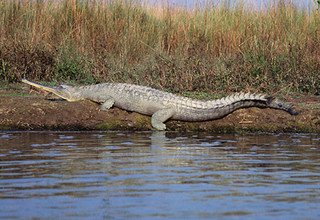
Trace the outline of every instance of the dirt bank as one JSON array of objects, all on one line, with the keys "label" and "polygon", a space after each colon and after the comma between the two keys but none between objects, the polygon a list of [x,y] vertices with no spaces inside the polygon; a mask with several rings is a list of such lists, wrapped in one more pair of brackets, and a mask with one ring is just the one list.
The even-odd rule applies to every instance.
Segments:
[{"label": "dirt bank", "polygon": [[[57,99],[52,98],[47,98],[42,94],[29,93],[28,87],[24,87],[20,85],[13,90],[9,88],[0,90],[0,130],[148,130],[152,129],[150,122],[150,117],[114,108],[108,111],[100,111],[97,104],[87,101],[76,102],[72,103]],[[208,131],[221,133],[232,132],[255,132],[259,131],[264,132],[320,132],[320,97],[313,97],[309,96],[289,99],[300,113],[298,116],[292,116],[284,112],[276,110],[252,108],[239,110],[222,119],[205,122],[193,123],[174,121],[170,121],[166,122],[168,130],[191,131]]]}]

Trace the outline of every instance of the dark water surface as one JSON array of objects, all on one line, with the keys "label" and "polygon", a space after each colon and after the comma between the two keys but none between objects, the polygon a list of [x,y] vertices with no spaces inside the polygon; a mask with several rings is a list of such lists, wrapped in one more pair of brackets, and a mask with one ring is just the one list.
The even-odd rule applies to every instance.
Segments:
[{"label": "dark water surface", "polygon": [[204,133],[183,134],[156,132],[123,133],[119,132],[0,132],[0,219],[158,219],[320,219],[320,135],[312,134],[272,134],[240,136],[236,135],[219,135]]}]

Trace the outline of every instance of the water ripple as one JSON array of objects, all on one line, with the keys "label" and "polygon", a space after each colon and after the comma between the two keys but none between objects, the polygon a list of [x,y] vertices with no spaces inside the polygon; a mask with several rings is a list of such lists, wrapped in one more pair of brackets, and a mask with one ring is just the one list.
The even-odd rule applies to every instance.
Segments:
[{"label": "water ripple", "polygon": [[315,134],[301,134],[227,135],[218,135],[206,133],[140,132],[131,133],[122,132],[0,132],[0,203],[2,208],[0,219],[65,218],[98,218],[133,219],[137,218],[154,219],[175,219],[188,218],[192,219],[237,218],[317,219],[319,215],[318,206],[320,202],[320,138]]}]

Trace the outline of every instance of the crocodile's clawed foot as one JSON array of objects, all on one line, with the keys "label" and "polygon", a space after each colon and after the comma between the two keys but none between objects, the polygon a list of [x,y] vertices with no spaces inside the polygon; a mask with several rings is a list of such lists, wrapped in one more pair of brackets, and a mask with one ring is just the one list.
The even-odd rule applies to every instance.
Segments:
[{"label": "crocodile's clawed foot", "polygon": [[153,128],[154,128],[159,131],[162,131],[166,129],[166,125],[164,123],[160,122],[158,122],[152,121],[152,124]]},{"label": "crocodile's clawed foot", "polygon": [[105,111],[109,109],[114,105],[115,101],[114,99],[109,99],[103,103],[100,107],[101,110]]},{"label": "crocodile's clawed foot", "polygon": [[151,119],[151,123],[154,128],[161,131],[166,129],[166,126],[163,122],[167,121],[174,113],[174,110],[170,108],[165,108],[167,109],[161,109],[157,111],[152,115]]}]

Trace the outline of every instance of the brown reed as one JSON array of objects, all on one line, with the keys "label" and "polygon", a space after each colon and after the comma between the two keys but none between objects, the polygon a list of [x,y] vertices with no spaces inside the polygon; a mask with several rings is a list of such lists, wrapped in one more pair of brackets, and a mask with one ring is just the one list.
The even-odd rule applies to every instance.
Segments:
[{"label": "brown reed", "polygon": [[231,92],[240,90],[270,92],[282,91],[287,92],[301,92],[315,94],[320,92],[320,15],[318,10],[304,11],[282,1],[264,10],[250,9],[241,3],[231,8],[211,5],[192,9],[174,8],[165,6],[153,7],[134,1],[94,1],[84,0],[10,1],[0,0],[0,80],[10,82],[17,81],[24,77],[33,80],[73,81],[77,83],[112,82],[126,82],[152,86],[178,92],[190,91],[213,92]]}]

